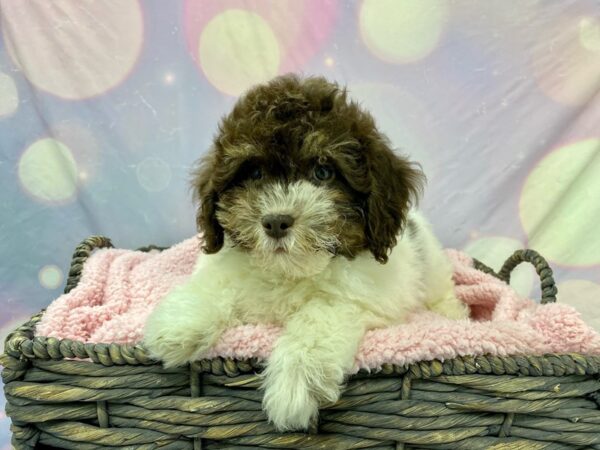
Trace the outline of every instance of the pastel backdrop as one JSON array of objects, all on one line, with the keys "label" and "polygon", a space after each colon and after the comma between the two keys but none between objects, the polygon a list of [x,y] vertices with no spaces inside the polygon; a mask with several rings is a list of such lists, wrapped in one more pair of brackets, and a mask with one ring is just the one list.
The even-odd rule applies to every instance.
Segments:
[{"label": "pastel backdrop", "polygon": [[[396,148],[422,163],[429,180],[422,207],[445,246],[462,249],[497,268],[515,248],[534,247],[550,260],[559,284],[559,301],[574,304],[591,324],[600,329],[600,8],[597,0],[521,1],[364,0],[360,1],[310,0],[184,0],[160,1],[0,0],[0,338],[60,294],[73,248],[82,239],[93,234],[109,235],[117,246],[130,248],[152,243],[167,246],[194,234],[194,211],[188,189],[189,167],[208,147],[219,119],[247,87],[282,73],[320,74],[348,86],[349,94],[369,108]],[[537,296],[535,272],[525,267],[519,269],[513,284],[522,295]],[[0,450],[10,449],[8,423],[0,399]]]}]

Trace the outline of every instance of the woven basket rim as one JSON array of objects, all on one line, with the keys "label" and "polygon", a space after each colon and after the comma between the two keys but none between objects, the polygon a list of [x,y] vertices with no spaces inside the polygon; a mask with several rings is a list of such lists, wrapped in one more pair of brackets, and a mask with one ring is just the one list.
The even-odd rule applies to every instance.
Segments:
[{"label": "woven basket rim", "polygon": [[[377,370],[359,370],[358,375],[374,375],[409,374],[415,378],[427,378],[431,376],[477,374],[548,376],[566,374],[600,374],[600,356],[575,353],[550,353],[542,355],[494,355],[458,356],[444,361],[438,360],[422,361],[406,365],[384,364]],[[80,341],[41,336],[34,336],[34,331],[43,314],[42,310],[7,336],[3,355],[0,360],[3,365],[7,358],[22,360],[60,360],[64,359],[87,360],[107,366],[118,365],[152,365],[161,363],[152,359],[142,344],[85,343]],[[552,271],[543,257],[532,249],[516,250],[498,273],[474,258],[474,267],[507,282],[513,269],[522,262],[532,262],[541,280],[542,292],[542,303],[554,302],[556,298],[556,289]],[[259,370],[264,366],[259,359],[236,360],[222,357],[216,357],[209,360],[196,361],[190,365],[199,371],[232,375]],[[78,284],[85,261],[95,249],[112,247],[110,239],[100,236],[92,236],[81,243],[74,252],[65,292],[72,290]],[[149,246],[137,250],[146,251],[165,248]]]},{"label": "woven basket rim", "polygon": [[[396,375],[409,374],[416,379],[444,375],[457,375],[480,374],[545,376],[564,375],[586,375],[600,374],[600,355],[586,355],[578,353],[548,353],[543,355],[496,355],[458,356],[443,361],[438,359],[418,362],[406,365],[384,364],[378,369],[370,370],[362,369],[355,375]],[[43,311],[32,317],[30,321],[15,330],[6,341],[5,352],[7,356],[21,360],[53,360],[58,361],[63,359],[86,360],[107,366],[118,365],[155,365],[161,363],[150,358],[144,347],[138,344],[126,344],[84,343],[79,341],[41,336],[33,336],[35,325],[41,318]],[[197,371],[231,376],[263,369],[263,362],[255,358],[239,360],[222,357],[196,361],[190,365]],[[4,354],[0,359],[0,363],[4,363]]]}]

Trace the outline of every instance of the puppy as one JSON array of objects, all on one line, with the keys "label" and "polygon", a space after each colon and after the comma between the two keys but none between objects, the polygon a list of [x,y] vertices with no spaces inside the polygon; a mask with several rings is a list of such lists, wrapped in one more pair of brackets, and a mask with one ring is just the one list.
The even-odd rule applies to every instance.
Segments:
[{"label": "puppy", "polygon": [[226,328],[246,323],[274,323],[284,327],[263,372],[264,408],[270,421],[280,430],[305,429],[317,415],[319,405],[338,400],[345,374],[352,370],[355,355],[366,330],[402,323],[409,312],[426,308],[455,319],[468,317],[466,308],[454,295],[450,265],[425,220],[411,208],[422,186],[423,174],[410,161],[393,153],[387,139],[377,130],[372,116],[347,98],[346,91],[322,78],[299,78],[290,74],[249,90],[237,103],[230,114],[223,119],[213,145],[195,173],[193,185],[200,202],[197,217],[204,250],[188,282],[174,289],[155,309],[146,323],[144,342],[151,355],[171,368],[200,358],[213,346]]}]

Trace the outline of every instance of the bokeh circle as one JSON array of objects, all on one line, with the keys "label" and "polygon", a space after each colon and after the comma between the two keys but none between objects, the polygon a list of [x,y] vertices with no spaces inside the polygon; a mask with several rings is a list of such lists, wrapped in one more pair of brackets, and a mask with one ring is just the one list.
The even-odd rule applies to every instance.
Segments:
[{"label": "bokeh circle", "polygon": [[73,199],[77,190],[78,170],[76,162],[70,149],[61,142],[52,138],[44,138],[35,142],[24,151],[18,163],[18,177],[24,190],[38,200],[45,202],[63,202]]},{"label": "bokeh circle", "polygon": [[39,281],[41,285],[47,289],[54,289],[59,288],[63,280],[63,272],[58,266],[54,265],[46,265],[39,270],[38,277]]},{"label": "bokeh circle", "polygon": [[136,174],[138,181],[144,189],[150,192],[158,192],[167,188],[171,180],[172,174],[169,165],[161,159],[157,157],[150,157],[147,158],[137,165]]},{"label": "bokeh circle", "polygon": [[143,20],[141,8],[138,0],[125,1],[109,0],[98,2],[82,2],[78,0],[31,0],[24,2],[20,0],[3,0],[2,5],[2,28],[5,44],[11,58],[31,83],[40,89],[65,99],[84,99],[102,94],[121,83],[128,75],[138,60],[143,41]]},{"label": "bokeh circle", "polygon": [[430,54],[438,44],[444,28],[447,14],[447,7],[445,2],[441,0],[363,0],[359,12],[360,31],[363,41],[372,53],[384,61],[395,64],[415,62],[424,58]]},{"label": "bokeh circle", "polygon": [[[252,84],[248,78],[239,80],[235,69],[239,70],[240,58],[248,63],[250,69],[258,71],[258,82],[262,80],[264,74],[252,66],[263,64],[272,64],[266,72],[271,72],[271,76],[281,73],[293,72],[305,67],[309,60],[317,54],[327,42],[333,30],[339,9],[338,0],[266,0],[259,2],[248,2],[244,0],[186,0],[184,6],[184,20],[186,41],[192,57],[203,74],[220,91],[234,96],[238,95]],[[203,60],[198,48],[203,34],[205,39],[213,40],[215,47],[207,49],[210,59],[226,58],[225,66],[214,68],[215,73],[209,76],[204,66],[207,62]],[[243,28],[251,27],[252,35],[238,35],[239,20]],[[275,57],[273,42],[277,42],[277,71],[273,73]],[[207,26],[216,19],[220,29],[206,30]],[[247,61],[249,56],[258,53],[261,61]],[[210,52],[224,51],[222,55],[214,55]],[[230,11],[238,11],[237,16],[230,16]],[[230,30],[230,35],[223,34],[226,29]],[[258,42],[259,38],[268,43]],[[242,72],[249,69],[242,67]]]},{"label": "bokeh circle", "polygon": [[559,264],[577,266],[586,266],[600,264],[600,234],[597,227],[600,221],[600,139],[594,138],[570,144],[553,151],[540,161],[528,176],[522,191],[519,204],[521,222],[529,238],[529,246],[537,250],[547,258]]},{"label": "bokeh circle", "polygon": [[280,53],[279,44],[273,31],[267,22],[257,14],[237,9],[232,9],[221,13],[212,19],[206,26],[201,34],[198,46],[198,57],[202,68],[208,80],[222,92],[232,95],[239,95],[251,85],[267,81],[278,73],[280,61]]}]

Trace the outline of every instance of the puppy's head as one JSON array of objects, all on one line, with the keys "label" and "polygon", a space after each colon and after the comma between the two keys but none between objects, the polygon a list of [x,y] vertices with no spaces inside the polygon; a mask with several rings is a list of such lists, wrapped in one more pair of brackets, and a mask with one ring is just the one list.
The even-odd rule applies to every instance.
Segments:
[{"label": "puppy's head", "polygon": [[252,89],[238,101],[231,113],[223,119],[213,145],[194,173],[193,188],[200,202],[196,221],[203,234],[205,253],[216,253],[222,248],[226,235],[233,245],[251,253],[254,261],[264,269],[295,277],[308,276],[323,270],[333,256],[353,257],[363,250],[369,250],[379,262],[384,263],[405,223],[408,211],[422,186],[423,174],[408,161],[394,154],[387,140],[377,129],[372,117],[355,103],[348,100],[344,90],[322,78],[299,78],[288,74]]}]

